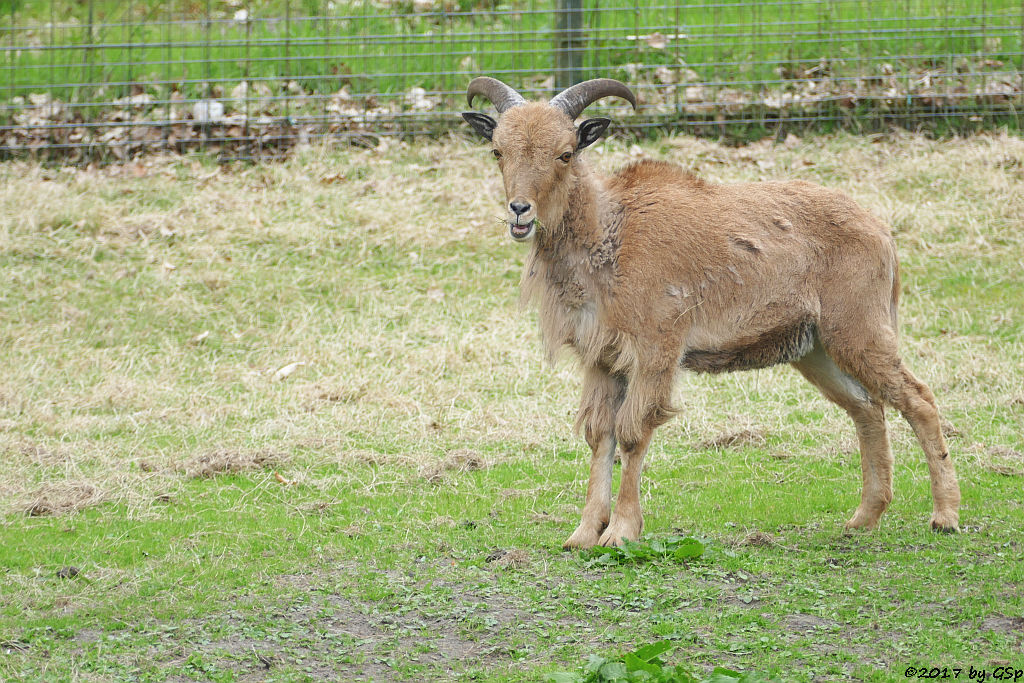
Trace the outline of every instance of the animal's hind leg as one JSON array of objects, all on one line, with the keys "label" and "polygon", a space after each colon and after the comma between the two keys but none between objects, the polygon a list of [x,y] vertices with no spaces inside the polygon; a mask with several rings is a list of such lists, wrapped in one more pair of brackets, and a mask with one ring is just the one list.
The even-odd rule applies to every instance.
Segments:
[{"label": "animal's hind leg", "polygon": [[933,512],[930,522],[934,530],[952,533],[958,531],[960,491],[956,474],[942,431],[934,396],[928,387],[920,381],[901,363],[900,368],[900,382],[893,390],[888,399],[898,408],[911,425],[926,455],[930,476],[933,501]]},{"label": "animal's hind leg", "polygon": [[870,392],[897,408],[911,425],[925,454],[929,470],[933,500],[932,529],[954,533],[958,528],[958,513],[960,501],[960,492],[955,471],[942,431],[935,399],[930,389],[916,378],[905,366],[896,351],[896,336],[889,328],[878,328],[876,333],[866,339],[862,336],[856,339],[857,345],[837,345],[838,353],[833,352],[839,364],[868,388]]},{"label": "animal's hind leg", "polygon": [[846,528],[875,528],[893,497],[892,481],[893,461],[888,438],[883,405],[876,399],[856,380],[841,370],[817,341],[812,352],[792,364],[830,400],[844,409],[854,421],[859,442],[862,472],[862,487],[861,502],[853,516],[846,524]]},{"label": "animal's hind leg", "polygon": [[592,450],[588,487],[580,524],[562,546],[567,549],[576,548],[590,548],[597,544],[610,519],[612,474],[616,448],[616,441],[614,432],[616,413],[622,401],[625,389],[624,382],[598,367],[591,367],[585,371],[583,393],[576,428],[583,428],[585,437]]}]

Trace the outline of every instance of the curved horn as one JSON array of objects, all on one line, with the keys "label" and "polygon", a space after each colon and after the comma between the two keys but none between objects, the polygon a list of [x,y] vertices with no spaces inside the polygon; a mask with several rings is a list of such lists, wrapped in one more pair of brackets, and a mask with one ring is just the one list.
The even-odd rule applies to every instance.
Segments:
[{"label": "curved horn", "polygon": [[470,107],[475,96],[482,96],[489,100],[496,108],[498,113],[502,113],[508,109],[525,103],[525,99],[511,87],[494,78],[486,77],[477,77],[468,84],[467,97]]},{"label": "curved horn", "polygon": [[582,113],[585,108],[597,100],[609,96],[616,96],[628,100],[635,110],[637,106],[635,95],[626,85],[614,79],[600,78],[582,82],[568,88],[551,99],[549,104],[565,112],[573,121]]}]

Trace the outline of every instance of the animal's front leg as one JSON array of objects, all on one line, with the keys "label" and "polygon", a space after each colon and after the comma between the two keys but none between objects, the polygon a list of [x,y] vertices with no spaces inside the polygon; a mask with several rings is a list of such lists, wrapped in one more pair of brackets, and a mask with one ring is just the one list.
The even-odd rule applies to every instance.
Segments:
[{"label": "animal's front leg", "polygon": [[592,450],[588,487],[580,524],[562,546],[567,549],[592,547],[598,543],[601,534],[609,522],[611,510],[611,486],[616,444],[614,433],[615,416],[624,394],[624,383],[601,368],[592,366],[585,371],[582,400],[577,420],[577,428],[583,427],[586,439]]},{"label": "animal's front leg", "polygon": [[593,448],[587,493],[580,524],[563,545],[564,549],[589,548],[598,543],[601,533],[608,525],[611,508],[611,490],[612,474],[616,444],[610,430]]},{"label": "animal's front leg", "polygon": [[610,521],[599,540],[600,545],[609,546],[620,546],[623,540],[638,541],[643,528],[643,520],[640,499],[640,479],[643,468],[643,463],[653,430],[648,429],[645,436],[638,442],[623,448],[623,459],[621,483],[615,509]]},{"label": "animal's front leg", "polygon": [[623,540],[638,541],[644,525],[640,501],[640,480],[643,468],[643,463],[654,429],[668,420],[674,411],[669,400],[673,375],[671,370],[641,372],[629,382],[627,394],[616,416],[616,435],[622,449],[622,474],[616,506],[608,526],[599,539],[599,543],[606,546],[621,545]]}]

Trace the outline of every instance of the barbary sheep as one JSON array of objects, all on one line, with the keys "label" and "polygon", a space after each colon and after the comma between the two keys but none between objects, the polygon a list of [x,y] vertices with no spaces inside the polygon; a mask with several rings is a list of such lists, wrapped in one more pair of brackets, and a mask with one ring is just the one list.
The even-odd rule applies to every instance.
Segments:
[{"label": "barbary sheep", "polygon": [[[859,441],[863,478],[860,504],[845,527],[874,529],[892,498],[892,462],[883,405],[895,406],[910,423],[927,457],[934,508],[930,525],[936,530],[957,531],[960,493],[932,392],[906,368],[897,352],[898,259],[889,228],[842,193],[801,181],[725,185],[708,182],[671,163],[636,161],[606,179],[593,172],[579,153],[603,134],[610,120],[595,118],[573,123],[590,103],[611,95],[637,103],[628,86],[612,79],[594,79],[566,89],[548,102],[529,102],[501,81],[481,76],[468,85],[468,100],[482,95],[496,107],[501,120],[474,111],[462,114],[471,127],[490,141],[504,182],[511,238],[532,243],[521,279],[521,299],[537,303],[543,342],[551,359],[563,345],[573,348],[583,369],[583,394],[576,421],[593,453],[582,520],[563,546],[581,548],[639,540],[643,525],[639,489],[643,461],[653,430],[677,412],[670,401],[673,379],[680,369],[716,373],[790,364],[853,419]],[[617,444],[621,447],[622,478],[615,510],[611,509],[612,472]]]}]

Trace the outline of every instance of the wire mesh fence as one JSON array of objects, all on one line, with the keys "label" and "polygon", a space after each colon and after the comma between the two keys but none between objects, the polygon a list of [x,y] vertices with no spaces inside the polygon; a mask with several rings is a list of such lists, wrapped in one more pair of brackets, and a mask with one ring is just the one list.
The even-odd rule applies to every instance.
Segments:
[{"label": "wire mesh fence", "polygon": [[380,136],[437,134],[460,129],[466,83],[476,75],[490,75],[508,82],[529,97],[547,97],[570,83],[599,75],[624,80],[636,90],[640,104],[636,113],[615,102],[602,105],[623,129],[682,129],[701,134],[757,137],[779,129],[844,127],[873,131],[893,124],[946,131],[1006,125],[1019,129],[1024,87],[1024,0],[702,0],[672,4],[619,0],[222,0],[51,0],[47,2],[0,0],[0,157],[58,157],[71,161],[126,159],[154,149],[203,150],[223,158],[261,158],[282,154],[295,145],[326,138],[373,144]]}]

